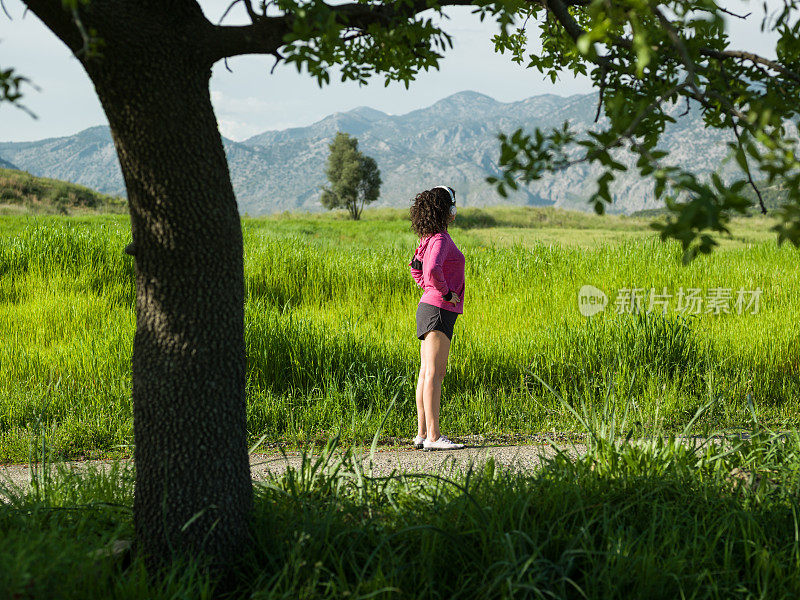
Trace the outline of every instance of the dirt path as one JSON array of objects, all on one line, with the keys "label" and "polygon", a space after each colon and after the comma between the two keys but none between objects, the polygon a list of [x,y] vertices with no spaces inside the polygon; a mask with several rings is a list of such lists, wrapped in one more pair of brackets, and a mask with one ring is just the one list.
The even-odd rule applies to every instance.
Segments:
[{"label": "dirt path", "polygon": [[[373,475],[386,475],[394,471],[414,473],[429,472],[447,473],[452,470],[465,470],[470,464],[482,463],[491,458],[501,465],[518,470],[531,471],[541,464],[542,458],[552,456],[555,452],[552,447],[545,445],[508,445],[504,446],[470,447],[461,450],[428,452],[408,448],[379,450],[373,457]],[[251,476],[256,481],[265,479],[268,473],[282,474],[289,465],[296,468],[301,464],[301,453],[288,451],[285,458],[280,453],[261,454],[251,454],[250,459]],[[0,497],[3,487],[17,487],[30,484],[30,469],[28,464],[15,465],[0,465]],[[90,468],[109,468],[113,462],[99,460],[61,463],[71,469],[78,470]],[[561,449],[573,456],[586,450],[583,444],[567,444]],[[368,465],[369,449],[357,453],[363,467]]]}]

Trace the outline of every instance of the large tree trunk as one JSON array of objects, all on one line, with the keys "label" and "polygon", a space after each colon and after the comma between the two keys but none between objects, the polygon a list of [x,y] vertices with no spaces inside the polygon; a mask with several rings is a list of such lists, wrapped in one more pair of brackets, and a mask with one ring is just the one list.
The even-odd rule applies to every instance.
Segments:
[{"label": "large tree trunk", "polygon": [[137,539],[146,553],[166,558],[173,548],[203,550],[215,557],[235,557],[243,551],[252,492],[246,444],[243,250],[241,228],[226,161],[208,93],[209,70],[187,73],[182,65],[121,95],[117,85],[99,92],[110,121],[127,186],[130,205],[137,280],[137,326],[133,351],[133,388],[136,476],[135,512]]},{"label": "large tree trunk", "polygon": [[[201,554],[221,565],[238,557],[247,547],[252,491],[246,447],[243,254],[241,227],[226,160],[209,94],[210,60],[193,40],[208,24],[195,2],[149,2],[145,0],[95,0],[80,10],[84,27],[96,29],[103,42],[101,58],[82,58],[108,118],[128,191],[136,269],[136,328],[132,363],[136,478],[134,509],[137,546],[153,566],[168,564],[175,553]],[[52,25],[32,1],[30,6],[59,35],[58,24]]]}]

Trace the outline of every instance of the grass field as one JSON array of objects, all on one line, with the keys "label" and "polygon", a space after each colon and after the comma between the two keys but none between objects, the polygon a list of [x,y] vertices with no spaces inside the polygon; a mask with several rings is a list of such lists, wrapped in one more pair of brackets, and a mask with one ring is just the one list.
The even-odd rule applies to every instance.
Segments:
[{"label": "grass field", "polygon": [[[632,431],[679,430],[701,406],[709,405],[698,427],[707,430],[746,427],[755,412],[763,423],[779,428],[797,425],[800,405],[800,335],[793,321],[800,308],[796,248],[777,247],[765,218],[738,221],[718,252],[683,267],[677,245],[660,243],[647,228],[648,220],[604,217],[546,209],[500,208],[462,211],[450,234],[467,258],[465,310],[457,322],[443,393],[442,428],[446,435],[520,433],[581,428],[547,386],[572,403],[580,397],[590,403],[602,401],[609,390],[630,414]],[[340,432],[346,441],[369,439],[394,398],[398,398],[383,430],[387,437],[411,437],[415,421],[413,400],[420,346],[414,335],[414,311],[420,295],[406,267],[417,243],[402,210],[374,210],[354,224],[340,214],[279,216],[245,220],[246,317],[248,425],[250,436],[296,445]],[[32,444],[43,437],[56,455],[66,457],[128,454],[132,438],[129,368],[134,322],[133,264],[122,250],[131,239],[127,219],[121,216],[61,217],[0,217],[0,461],[26,460]],[[620,288],[652,288],[677,295],[679,288],[761,290],[758,312],[719,314],[682,315],[670,307],[666,314],[617,314],[613,303]],[[586,318],[579,313],[577,292],[586,283],[607,293],[611,303],[601,314]]]}]

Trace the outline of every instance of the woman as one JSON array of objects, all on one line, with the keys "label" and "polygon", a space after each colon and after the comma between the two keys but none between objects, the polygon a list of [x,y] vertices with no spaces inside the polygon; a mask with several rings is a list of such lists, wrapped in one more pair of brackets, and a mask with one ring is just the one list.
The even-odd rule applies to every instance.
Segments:
[{"label": "woman", "polygon": [[439,416],[442,380],[445,374],[455,320],[463,312],[464,274],[465,259],[448,234],[447,227],[456,218],[455,191],[450,187],[438,186],[417,195],[410,210],[412,228],[420,236],[420,243],[410,263],[412,277],[424,290],[416,312],[417,336],[421,341],[421,363],[416,392],[416,402],[418,418],[418,431],[414,441],[415,447],[427,450],[456,449],[463,448],[464,444],[456,444],[440,433]]}]

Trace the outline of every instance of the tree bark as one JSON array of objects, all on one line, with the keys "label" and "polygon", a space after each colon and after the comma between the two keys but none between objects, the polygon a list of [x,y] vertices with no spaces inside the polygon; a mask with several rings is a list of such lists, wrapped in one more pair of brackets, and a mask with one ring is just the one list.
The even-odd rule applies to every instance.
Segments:
[{"label": "tree bark", "polygon": [[33,11],[77,53],[92,80],[109,121],[128,193],[136,270],[136,331],[133,344],[132,377],[136,477],[134,507],[137,550],[147,556],[150,567],[167,566],[176,554],[201,555],[224,567],[248,548],[252,490],[246,446],[243,247],[240,221],[219,131],[209,96],[210,60],[199,35],[211,27],[195,2],[148,2],[144,0],[96,0],[79,9],[83,27],[94,29],[103,41],[101,57],[81,56],[74,34],[64,30],[63,9],[48,22],[48,10],[59,2],[29,2]]},{"label": "tree bark", "polygon": [[109,118],[125,176],[131,210],[137,293],[136,309],[137,323],[132,363],[136,476],[135,514],[137,537],[147,554],[167,558],[173,549],[199,550],[221,561],[240,555],[246,543],[252,491],[246,445],[243,246],[240,222],[226,160],[208,92],[209,69],[194,71],[167,68],[173,76],[142,83],[138,94],[119,94],[119,86],[112,86],[113,93],[98,89]]}]

